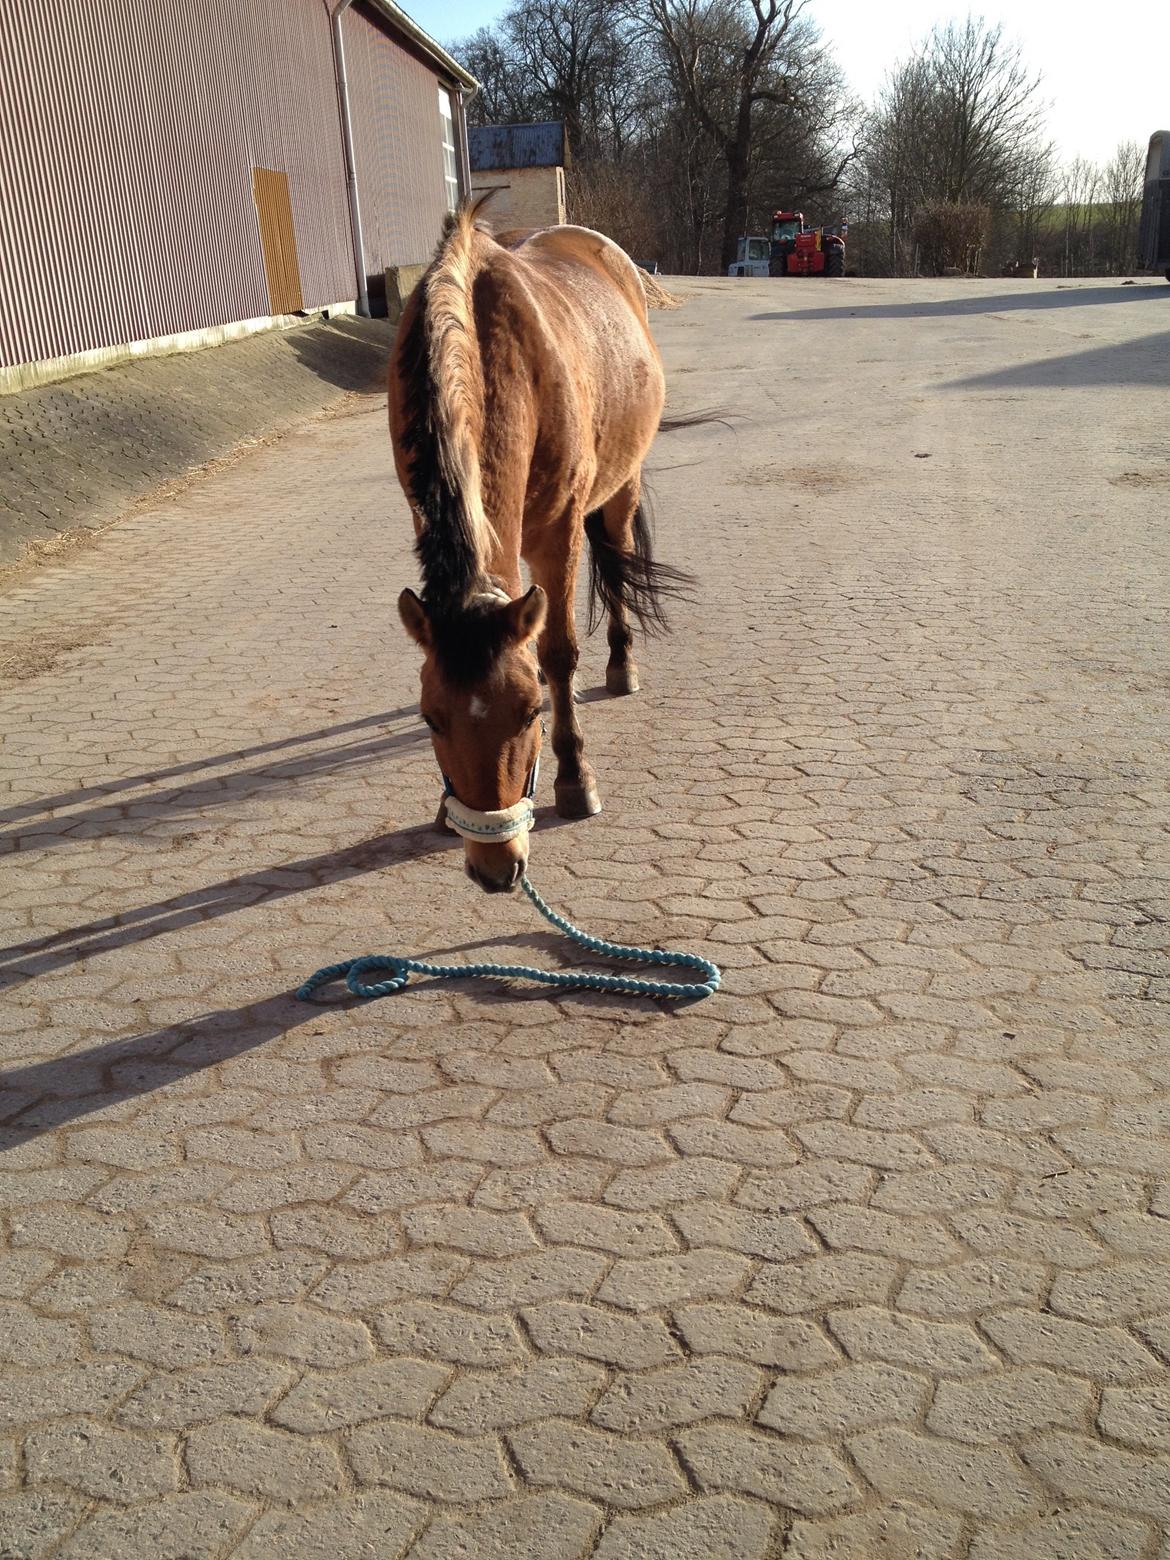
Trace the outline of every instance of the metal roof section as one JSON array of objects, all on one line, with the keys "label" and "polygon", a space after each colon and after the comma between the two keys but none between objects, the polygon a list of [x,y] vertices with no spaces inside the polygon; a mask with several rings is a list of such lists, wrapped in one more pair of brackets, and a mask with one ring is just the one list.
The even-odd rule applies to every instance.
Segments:
[{"label": "metal roof section", "polygon": [[467,129],[471,168],[473,172],[500,169],[565,166],[567,160],[563,121],[549,121],[540,123],[477,127]]},{"label": "metal roof section", "polygon": [[478,91],[479,85],[478,81],[417,24],[403,9],[391,0],[371,0],[372,7],[381,13],[458,84],[472,93]]}]

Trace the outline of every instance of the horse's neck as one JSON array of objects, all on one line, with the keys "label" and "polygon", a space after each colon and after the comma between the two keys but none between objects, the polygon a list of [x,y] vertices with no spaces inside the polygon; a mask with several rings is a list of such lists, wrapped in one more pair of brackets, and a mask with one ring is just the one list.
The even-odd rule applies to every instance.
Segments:
[{"label": "horse's neck", "polygon": [[479,451],[479,472],[483,505],[493,527],[496,542],[486,563],[486,572],[503,582],[513,595],[519,591],[521,576],[521,556],[524,518],[530,497],[530,481],[539,458],[537,419],[531,382],[521,377],[513,362],[505,376],[496,373],[488,376],[483,435]]}]

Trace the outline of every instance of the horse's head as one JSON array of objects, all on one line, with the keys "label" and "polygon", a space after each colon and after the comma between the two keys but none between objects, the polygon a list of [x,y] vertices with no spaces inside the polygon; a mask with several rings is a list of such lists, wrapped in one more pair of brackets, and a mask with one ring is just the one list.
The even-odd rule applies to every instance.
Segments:
[{"label": "horse's head", "polygon": [[[434,612],[409,588],[399,597],[399,612],[407,631],[423,651],[420,710],[431,732],[434,752],[454,803],[450,815],[464,837],[467,874],[489,893],[513,890],[527,868],[528,816],[524,806],[540,749],[542,696],[531,644],[543,626],[547,602],[543,591],[535,586],[514,602],[502,592],[484,591],[452,612]],[[515,810],[512,818],[485,817]]]}]

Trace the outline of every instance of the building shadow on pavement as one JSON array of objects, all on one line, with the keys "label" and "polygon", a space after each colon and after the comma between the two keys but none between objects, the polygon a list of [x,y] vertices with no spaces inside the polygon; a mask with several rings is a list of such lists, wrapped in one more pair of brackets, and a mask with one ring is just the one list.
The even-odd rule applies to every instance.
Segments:
[{"label": "building shadow on pavement", "polygon": [[844,319],[919,319],[1078,307],[1100,304],[1137,303],[1159,306],[1154,300],[1170,300],[1170,289],[1164,281],[1148,282],[1144,280],[1131,287],[1117,285],[1093,287],[1068,286],[1039,291],[1023,288],[1019,291],[1004,294],[961,296],[937,300],[918,300],[875,304],[839,305],[821,308],[767,312],[749,316],[752,321],[788,320],[804,322]]},{"label": "building shadow on pavement", "polygon": [[339,315],[322,324],[290,332],[285,340],[299,362],[324,381],[344,390],[376,394],[384,392],[387,379],[390,350],[395,330],[385,319],[359,319],[353,316]]},{"label": "building shadow on pavement", "polygon": [[1165,390],[1170,389],[1170,330],[1138,339],[1007,366],[1003,368],[948,381],[941,387],[947,390],[1127,386],[1150,386]]}]

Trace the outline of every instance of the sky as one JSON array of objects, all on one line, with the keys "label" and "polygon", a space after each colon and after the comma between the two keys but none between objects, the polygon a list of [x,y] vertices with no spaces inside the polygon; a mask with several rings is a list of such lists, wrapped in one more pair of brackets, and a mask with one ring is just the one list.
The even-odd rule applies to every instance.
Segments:
[{"label": "sky", "polygon": [[[1144,147],[1155,129],[1170,128],[1170,8],[1159,1],[1091,12],[1058,0],[1001,0],[999,10],[993,0],[982,6],[976,0],[971,9],[991,21],[1002,20],[1007,34],[1020,40],[1029,66],[1044,75],[1040,95],[1050,104],[1047,125],[1063,162],[1079,156],[1106,162],[1121,140],[1136,140]],[[927,0],[812,0],[808,14],[819,23],[854,91],[865,100],[875,95],[887,70],[938,22],[966,16],[968,9]],[[493,22],[507,7],[496,0],[402,0],[408,13],[440,42],[448,43]]]}]

